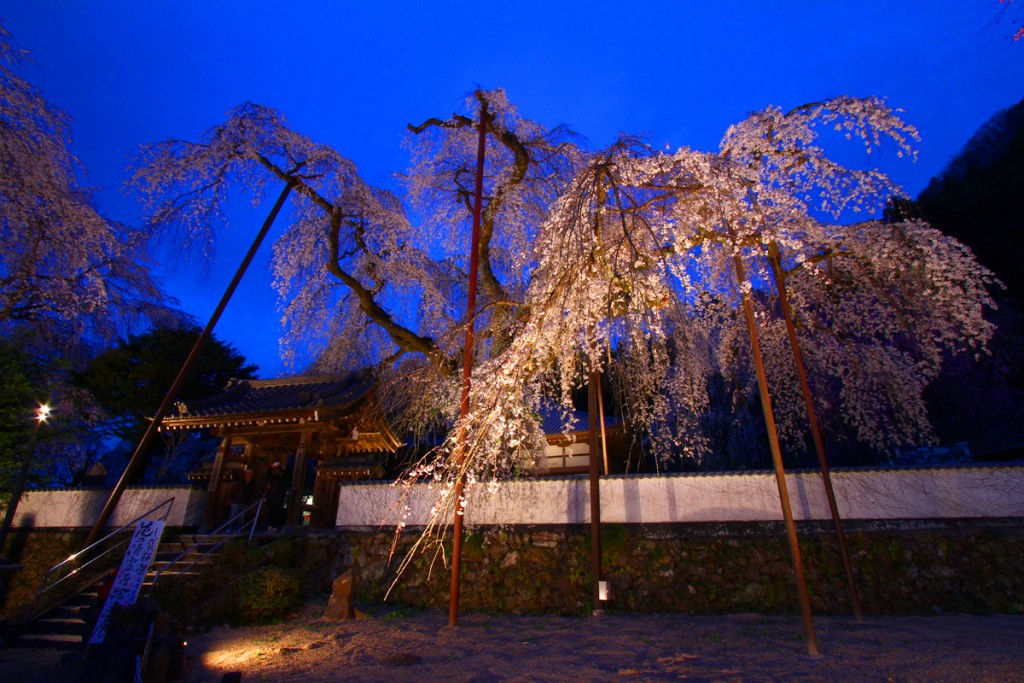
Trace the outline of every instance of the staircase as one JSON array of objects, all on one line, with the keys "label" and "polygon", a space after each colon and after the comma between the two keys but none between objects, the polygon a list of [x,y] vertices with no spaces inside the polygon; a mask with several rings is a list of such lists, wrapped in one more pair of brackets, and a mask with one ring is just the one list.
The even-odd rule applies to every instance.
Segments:
[{"label": "staircase", "polygon": [[[19,647],[50,648],[67,650],[82,649],[90,636],[96,619],[102,606],[101,591],[104,596],[110,587],[103,587],[104,581],[111,581],[113,577],[111,573],[31,621],[24,623],[12,639],[11,645]],[[216,554],[233,535],[200,536],[181,535],[174,540],[161,543],[140,591],[140,597],[148,596],[157,578],[161,581],[198,576],[216,561]]]},{"label": "staircase", "polygon": [[[83,647],[90,637],[94,623],[102,607],[101,593],[104,601],[109,590],[104,581],[112,580],[114,570],[101,568],[100,560],[105,557],[118,563],[124,554],[125,534],[130,532],[136,522],[164,507],[168,510],[173,502],[172,497],[90,546],[50,569],[28,611],[30,618],[6,634],[13,644],[20,646],[71,649]],[[241,538],[251,541],[262,505],[260,500],[225,523],[212,533],[203,535],[179,535],[176,539],[160,543],[143,581],[139,598],[151,595],[155,584],[160,580],[194,577],[203,573],[216,561],[214,556],[229,540]],[[37,602],[42,594],[63,584],[65,597],[55,606],[36,613]],[[123,539],[93,554],[88,550],[102,547],[106,542],[119,536]],[[83,579],[88,586],[81,589]]]},{"label": "staircase", "polygon": [[10,644],[18,647],[49,648],[67,650],[82,649],[90,634],[92,624],[99,609],[99,592],[102,581],[99,581],[33,620],[22,625]]},{"label": "staircase", "polygon": [[142,595],[149,595],[156,580],[165,581],[172,579],[193,577],[200,575],[216,562],[216,556],[227,542],[239,536],[232,534],[217,534],[205,535],[181,534],[173,541],[161,543],[143,583]]}]

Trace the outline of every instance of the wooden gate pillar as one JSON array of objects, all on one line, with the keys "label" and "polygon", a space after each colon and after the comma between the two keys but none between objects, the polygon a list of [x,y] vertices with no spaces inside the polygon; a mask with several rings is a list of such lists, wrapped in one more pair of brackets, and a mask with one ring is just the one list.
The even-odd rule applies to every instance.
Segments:
[{"label": "wooden gate pillar", "polygon": [[302,494],[305,482],[307,458],[311,443],[312,431],[308,429],[302,433],[299,446],[296,452],[290,492],[289,493],[287,509],[287,525],[291,526],[300,525],[302,521]]},{"label": "wooden gate pillar", "polygon": [[231,448],[232,438],[228,436],[223,438],[215,456],[208,487],[208,498],[203,520],[204,527],[213,528],[217,512],[222,506],[221,494],[222,482],[228,456]]}]

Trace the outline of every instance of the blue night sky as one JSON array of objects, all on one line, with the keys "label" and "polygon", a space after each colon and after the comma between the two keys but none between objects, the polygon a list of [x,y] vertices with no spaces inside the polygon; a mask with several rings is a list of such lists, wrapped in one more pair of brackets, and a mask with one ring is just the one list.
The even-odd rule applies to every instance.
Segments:
[{"label": "blue night sky", "polygon": [[[585,136],[592,149],[609,144],[621,132],[645,135],[655,147],[714,149],[728,126],[770,103],[785,108],[841,94],[887,97],[922,134],[917,164],[884,152],[860,161],[887,170],[914,197],[987,118],[1024,97],[1024,44],[1011,41],[1024,8],[1001,14],[998,0],[817,2],[689,1],[465,3],[217,0],[212,2],[8,0],[0,11],[0,21],[32,59],[24,75],[73,118],[74,150],[88,171],[101,210],[114,220],[137,224],[142,218],[140,207],[119,191],[138,145],[174,137],[193,139],[247,99],[281,109],[295,129],[335,148],[355,162],[368,182],[394,188],[393,174],[405,170],[409,159],[401,147],[406,123],[450,115],[474,87],[504,87],[523,115],[550,126],[565,124]],[[158,272],[186,311],[205,323],[268,209],[269,205],[249,209],[244,203],[232,219],[232,232],[208,270],[166,253]],[[284,371],[277,354],[278,320],[267,267],[267,244],[215,331],[261,367],[261,376],[271,377]]]}]

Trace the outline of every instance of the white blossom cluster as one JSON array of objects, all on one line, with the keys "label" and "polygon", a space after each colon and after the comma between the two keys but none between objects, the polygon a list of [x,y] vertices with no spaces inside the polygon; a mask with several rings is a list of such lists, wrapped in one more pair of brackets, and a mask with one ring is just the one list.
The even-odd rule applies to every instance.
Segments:
[{"label": "white blossom cluster", "polygon": [[474,368],[473,412],[455,425],[449,443],[431,461],[433,477],[454,479],[466,472],[499,474],[512,446],[527,439],[536,423],[502,421],[553,385],[564,406],[589,370],[598,369],[616,378],[631,428],[648,436],[655,453],[701,460],[709,457],[708,424],[723,417],[710,414],[709,385],[715,376],[726,378],[734,401],[749,400],[754,393],[749,334],[738,306],[745,297],[752,305],[782,434],[796,442],[806,430],[806,417],[767,256],[775,251],[822,414],[844,423],[865,445],[879,449],[927,440],[931,433],[922,397],[922,390],[937,373],[945,351],[983,350],[993,330],[982,314],[994,305],[986,289],[996,282],[964,246],[919,222],[840,225],[821,223],[815,212],[876,211],[898,190],[881,171],[848,169],[828,158],[816,142],[818,125],[832,126],[877,148],[887,140],[907,155],[917,134],[880,100],[843,98],[800,108],[787,115],[771,108],[730,129],[718,154],[683,149],[671,154],[657,153],[635,140],[625,139],[591,158],[553,204],[533,243],[536,262],[523,303],[524,316],[507,350]]},{"label": "white blossom cluster", "polygon": [[[274,183],[294,183],[292,214],[287,232],[275,246],[273,265],[290,344],[318,344],[323,370],[374,362],[381,367],[386,404],[413,422],[447,429],[448,439],[409,470],[405,481],[430,481],[437,486],[436,529],[460,509],[455,481],[478,485],[528,469],[544,446],[537,416],[542,400],[556,400],[568,414],[572,395],[595,370],[612,377],[628,426],[656,455],[702,462],[713,457],[712,432],[742,443],[759,432],[733,417],[755,400],[750,336],[741,304],[749,304],[764,356],[776,417],[784,437],[798,442],[807,422],[774,280],[782,281],[825,425],[843,424],[862,444],[879,449],[928,439],[931,432],[921,394],[949,351],[984,352],[993,330],[983,313],[994,306],[987,289],[998,284],[965,247],[921,222],[840,224],[837,218],[852,212],[875,213],[900,191],[881,171],[849,168],[827,156],[821,133],[863,141],[869,151],[889,148],[911,157],[917,133],[880,99],[842,97],[785,112],[769,107],[729,129],[717,153],[683,149],[663,154],[628,136],[601,152],[583,154],[567,131],[548,130],[519,116],[501,91],[473,93],[465,113],[411,127],[412,168],[404,179],[409,204],[426,217],[422,225],[412,225],[399,198],[363,183],[350,161],[288,129],[278,113],[249,103],[197,143],[170,142],[148,148],[133,185],[151,199],[154,222],[179,224],[186,240],[206,245],[232,183],[260,195]],[[464,346],[468,221],[472,213],[478,122],[485,105],[489,117],[480,256],[480,302],[469,315],[477,329],[470,412],[461,417],[458,372]]]},{"label": "white blossom cluster", "polygon": [[30,323],[51,342],[112,339],[148,320],[162,319],[166,314],[159,289],[149,275],[145,256],[149,235],[105,219],[93,205],[90,195],[78,182],[83,171],[70,150],[70,131],[67,116],[44,100],[42,94],[19,75],[24,55],[12,46],[9,35],[0,27],[0,325]]}]

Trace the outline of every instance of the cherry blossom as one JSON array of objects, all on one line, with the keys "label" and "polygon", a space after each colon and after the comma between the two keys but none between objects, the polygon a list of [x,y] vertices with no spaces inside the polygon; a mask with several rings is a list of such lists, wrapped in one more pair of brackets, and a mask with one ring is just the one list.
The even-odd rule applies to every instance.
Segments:
[{"label": "cherry blossom", "polygon": [[40,92],[18,74],[25,55],[12,45],[9,35],[0,27],[0,325],[30,325],[51,341],[74,342],[108,340],[148,319],[164,317],[163,297],[147,270],[148,235],[106,219],[95,208],[87,191],[78,183],[84,169],[70,152],[70,123],[66,115],[46,101]]},{"label": "cherry blossom", "polygon": [[[464,475],[481,482],[529,467],[538,437],[536,420],[527,419],[544,396],[556,396],[568,411],[571,393],[591,370],[598,369],[615,378],[632,432],[649,436],[649,449],[659,457],[700,462],[713,456],[707,437],[712,408],[710,387],[715,377],[725,377],[734,402],[751,402],[754,392],[749,336],[738,307],[742,297],[753,303],[782,434],[797,443],[806,420],[767,258],[772,253],[779,260],[815,390],[831,423],[842,423],[864,447],[883,450],[932,438],[921,392],[940,368],[944,354],[966,349],[983,354],[993,329],[983,312],[995,306],[987,291],[998,284],[963,245],[920,222],[886,223],[872,220],[846,225],[824,221],[823,216],[879,211],[900,190],[880,171],[847,168],[827,156],[818,140],[822,125],[848,134],[874,150],[887,147],[912,157],[916,132],[881,100],[844,97],[798,108],[787,114],[771,107],[730,128],[717,154],[687,149],[662,154],[629,137],[592,156],[555,201],[537,232],[532,258],[536,260],[523,301],[524,314],[507,349],[474,368],[473,411],[456,424],[449,441],[408,474],[415,481],[429,462],[432,478],[450,481]],[[436,523],[441,526],[456,504],[441,497]],[[469,434],[463,447],[454,435]]]},{"label": "cherry blossom", "polygon": [[[367,363],[379,367],[386,404],[403,427],[429,424],[452,436],[409,469],[405,481],[432,481],[438,486],[437,530],[459,510],[454,481],[483,484],[533,468],[544,444],[537,413],[552,399],[568,412],[572,394],[595,369],[611,376],[629,428],[659,460],[704,463],[716,457],[712,432],[729,431],[740,448],[759,431],[737,421],[740,407],[756,402],[748,331],[739,305],[745,298],[753,308],[781,433],[791,444],[801,440],[805,416],[773,281],[774,267],[782,279],[825,424],[878,452],[932,437],[921,393],[951,351],[984,353],[993,328],[983,315],[994,306],[987,289],[999,285],[965,247],[922,222],[889,223],[848,217],[876,215],[900,190],[882,171],[847,167],[825,152],[834,142],[859,141],[870,152],[913,157],[917,132],[880,98],[840,97],[784,111],[770,106],[728,129],[717,151],[655,151],[638,138],[624,137],[603,151],[584,153],[567,130],[548,130],[520,116],[501,91],[477,91],[468,98],[464,112],[410,126],[411,170],[402,178],[410,213],[399,196],[364,183],[352,162],[290,129],[279,112],[246,103],[197,142],[170,141],[146,148],[132,184],[147,199],[154,225],[178,226],[182,241],[209,250],[230,189],[242,189],[258,200],[273,184],[293,183],[293,205],[286,233],[275,245],[273,269],[286,324],[285,349],[312,343],[319,351],[318,368],[328,371]],[[468,219],[479,113],[485,101],[489,117],[479,310],[473,314],[480,333],[470,414],[459,419],[456,372],[462,340]]]}]

